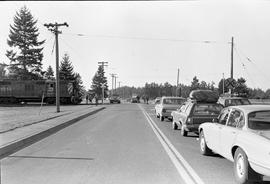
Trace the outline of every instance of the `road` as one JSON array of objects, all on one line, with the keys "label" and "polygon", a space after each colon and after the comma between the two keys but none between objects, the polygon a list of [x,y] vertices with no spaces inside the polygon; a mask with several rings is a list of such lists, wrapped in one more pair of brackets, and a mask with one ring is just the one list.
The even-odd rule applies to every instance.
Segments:
[{"label": "road", "polygon": [[[167,121],[161,122],[155,118],[153,105],[139,104],[115,104],[109,106],[104,110],[96,114],[82,120],[73,125],[6,158],[1,161],[1,184],[48,184],[82,184],[86,183],[97,184],[127,184],[131,183],[164,184],[184,183],[211,184],[234,184],[233,169],[233,164],[225,159],[217,155],[206,157],[199,154],[197,136],[192,134],[188,137],[182,137],[179,131],[171,130],[171,122]],[[270,183],[266,181],[262,183]]]}]

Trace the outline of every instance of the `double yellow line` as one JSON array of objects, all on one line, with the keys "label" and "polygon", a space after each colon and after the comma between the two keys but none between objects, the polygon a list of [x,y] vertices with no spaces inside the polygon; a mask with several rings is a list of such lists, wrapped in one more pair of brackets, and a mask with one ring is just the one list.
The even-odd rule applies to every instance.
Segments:
[{"label": "double yellow line", "polygon": [[184,180],[186,184],[204,184],[204,182],[202,180],[187,162],[183,157],[172,144],[169,140],[158,127],[156,124],[147,112],[143,109],[141,105],[138,105],[140,109],[141,109],[147,120],[150,126],[154,132],[164,149],[173,163],[182,179]]}]

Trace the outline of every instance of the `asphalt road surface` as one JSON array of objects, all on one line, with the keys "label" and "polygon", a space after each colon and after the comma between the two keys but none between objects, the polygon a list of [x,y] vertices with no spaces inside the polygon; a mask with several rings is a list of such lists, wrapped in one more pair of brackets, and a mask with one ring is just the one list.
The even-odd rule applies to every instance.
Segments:
[{"label": "asphalt road surface", "polygon": [[[106,109],[56,133],[2,160],[1,161],[1,184],[87,184],[127,184],[131,183],[138,184],[172,184],[176,183],[185,184],[234,184],[233,167],[233,163],[217,155],[208,157],[200,155],[198,147],[197,136],[192,134],[188,137],[182,137],[179,130],[172,130],[170,121],[161,122],[154,117],[154,105],[136,104],[114,104],[108,106]],[[262,183],[270,183],[266,181]]]}]

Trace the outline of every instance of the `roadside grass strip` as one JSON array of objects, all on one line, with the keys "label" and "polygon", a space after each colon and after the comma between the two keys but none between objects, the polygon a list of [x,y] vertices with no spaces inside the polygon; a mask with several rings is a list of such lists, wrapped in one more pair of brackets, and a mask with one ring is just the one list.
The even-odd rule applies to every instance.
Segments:
[{"label": "roadside grass strip", "polygon": [[147,112],[143,109],[141,105],[138,105],[140,109],[141,109],[147,120],[150,126],[154,132],[164,149],[173,163],[182,179],[184,180],[186,184],[204,184],[204,182],[202,180],[187,162],[183,157],[172,144],[169,140],[158,127]]}]

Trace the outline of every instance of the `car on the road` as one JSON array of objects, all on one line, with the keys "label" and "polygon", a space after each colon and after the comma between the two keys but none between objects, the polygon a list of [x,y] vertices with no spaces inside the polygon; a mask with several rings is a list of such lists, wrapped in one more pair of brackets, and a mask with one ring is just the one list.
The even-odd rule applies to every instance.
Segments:
[{"label": "car on the road", "polygon": [[168,97],[163,96],[160,100],[155,106],[155,109],[156,117],[160,119],[160,121],[164,121],[165,118],[172,119],[171,112],[179,108],[186,100],[185,98],[181,97],[172,97],[166,96]]},{"label": "car on the road", "polygon": [[109,100],[111,104],[114,103],[119,103],[120,105],[121,101],[120,98],[118,94],[114,94],[110,96]]},{"label": "car on the road", "polygon": [[224,106],[225,107],[239,105],[251,105],[251,103],[248,98],[240,97],[219,97],[218,102],[216,102]]},{"label": "car on the road", "polygon": [[229,160],[234,162],[234,172],[235,178],[238,183],[245,184],[251,181],[260,181],[263,175],[270,176],[270,105],[242,105],[240,106],[230,106],[223,109],[217,119],[212,122],[207,122],[200,125],[199,130],[200,135],[199,139],[200,151],[202,155],[210,155],[213,151]]},{"label": "car on the road", "polygon": [[136,95],[134,95],[133,97],[132,95],[131,102],[132,103],[140,103],[140,97]]},{"label": "car on the road", "polygon": [[193,132],[198,133],[198,129],[199,125],[205,122],[212,121],[213,118],[217,118],[219,114],[223,107],[219,104],[211,102],[199,102],[195,100],[190,99],[184,103],[180,108],[176,110],[171,113],[173,119],[172,122],[172,127],[174,130],[178,129],[178,126],[181,130],[181,135],[183,136],[187,136],[189,132]]},{"label": "car on the road", "polygon": [[161,98],[160,97],[156,97],[154,101],[154,104],[156,104],[160,103]]}]

